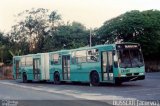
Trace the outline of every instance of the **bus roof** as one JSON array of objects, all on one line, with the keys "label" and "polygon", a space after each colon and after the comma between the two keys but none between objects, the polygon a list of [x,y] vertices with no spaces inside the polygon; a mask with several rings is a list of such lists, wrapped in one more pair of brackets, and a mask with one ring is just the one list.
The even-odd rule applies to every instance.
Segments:
[{"label": "bus roof", "polygon": [[128,42],[125,42],[121,43],[116,43],[119,44],[140,44],[138,43]]},{"label": "bus roof", "polygon": [[[84,50],[93,49],[105,48],[106,47],[114,49],[116,46],[116,45],[121,44],[139,44],[137,43],[128,42],[124,42],[122,43],[110,44],[98,45],[90,47],[86,46],[88,47],[82,47],[74,49],[69,49],[71,50],[67,49],[59,50],[60,51],[47,52],[48,53],[62,53],[66,54],[71,52],[74,51]],[[23,56],[32,56],[44,54],[45,53],[38,53],[34,54],[30,54],[19,56],[15,56],[12,58],[19,58]]]},{"label": "bus roof", "polygon": [[90,47],[86,46],[88,47],[82,47],[74,49],[72,49],[68,50],[70,49],[63,50],[65,49],[62,50],[50,52],[48,53],[69,53],[73,51],[85,50],[92,49],[98,48],[96,49],[101,48],[110,47],[114,49],[115,48],[117,44],[137,44],[139,43],[126,42],[122,42],[124,43],[110,44],[98,45]]},{"label": "bus roof", "polygon": [[27,57],[28,56],[32,56],[33,57],[39,55],[44,54],[46,53],[38,53],[34,54],[30,54],[18,56],[13,56],[13,58],[20,58],[26,56]]},{"label": "bus roof", "polygon": [[65,53],[71,51],[69,50],[61,50],[57,51],[49,52],[50,53]]}]

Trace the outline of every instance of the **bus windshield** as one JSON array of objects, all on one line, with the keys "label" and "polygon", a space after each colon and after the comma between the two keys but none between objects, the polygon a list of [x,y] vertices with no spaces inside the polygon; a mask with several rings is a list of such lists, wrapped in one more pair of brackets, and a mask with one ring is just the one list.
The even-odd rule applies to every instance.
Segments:
[{"label": "bus windshield", "polygon": [[118,51],[119,62],[119,66],[122,68],[128,68],[135,67],[139,67],[143,66],[143,59],[142,54],[139,49],[123,49]]}]

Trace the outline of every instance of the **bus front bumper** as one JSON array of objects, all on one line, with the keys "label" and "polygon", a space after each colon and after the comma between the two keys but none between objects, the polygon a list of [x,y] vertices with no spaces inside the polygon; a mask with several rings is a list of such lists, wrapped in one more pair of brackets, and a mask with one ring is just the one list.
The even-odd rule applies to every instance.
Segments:
[{"label": "bus front bumper", "polygon": [[142,76],[136,76],[122,77],[117,77],[116,76],[115,81],[122,82],[134,81],[139,80],[144,80],[145,79],[145,75],[140,75]]}]

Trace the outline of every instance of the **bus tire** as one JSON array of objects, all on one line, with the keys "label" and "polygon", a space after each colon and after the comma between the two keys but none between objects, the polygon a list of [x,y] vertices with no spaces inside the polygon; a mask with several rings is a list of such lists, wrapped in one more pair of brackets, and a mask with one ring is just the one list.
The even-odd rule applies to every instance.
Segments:
[{"label": "bus tire", "polygon": [[23,83],[27,83],[28,82],[26,73],[23,73]]},{"label": "bus tire", "polygon": [[55,72],[54,75],[54,84],[60,84],[60,76],[59,72]]},{"label": "bus tire", "polygon": [[90,84],[93,86],[98,86],[100,83],[99,76],[97,72],[96,71],[92,71],[94,72],[91,72],[90,77]]}]

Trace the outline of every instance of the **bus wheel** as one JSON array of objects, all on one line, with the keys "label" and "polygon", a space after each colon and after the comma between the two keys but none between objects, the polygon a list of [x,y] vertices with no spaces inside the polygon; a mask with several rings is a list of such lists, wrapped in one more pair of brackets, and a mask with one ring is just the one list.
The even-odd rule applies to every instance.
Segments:
[{"label": "bus wheel", "polygon": [[92,72],[90,76],[90,84],[94,86],[98,86],[100,84],[99,77],[98,73],[96,72]]},{"label": "bus wheel", "polygon": [[27,76],[24,72],[23,77],[23,83],[27,83],[28,81],[27,80]]},{"label": "bus wheel", "polygon": [[60,84],[60,76],[58,72],[57,71],[54,75],[54,84]]}]

